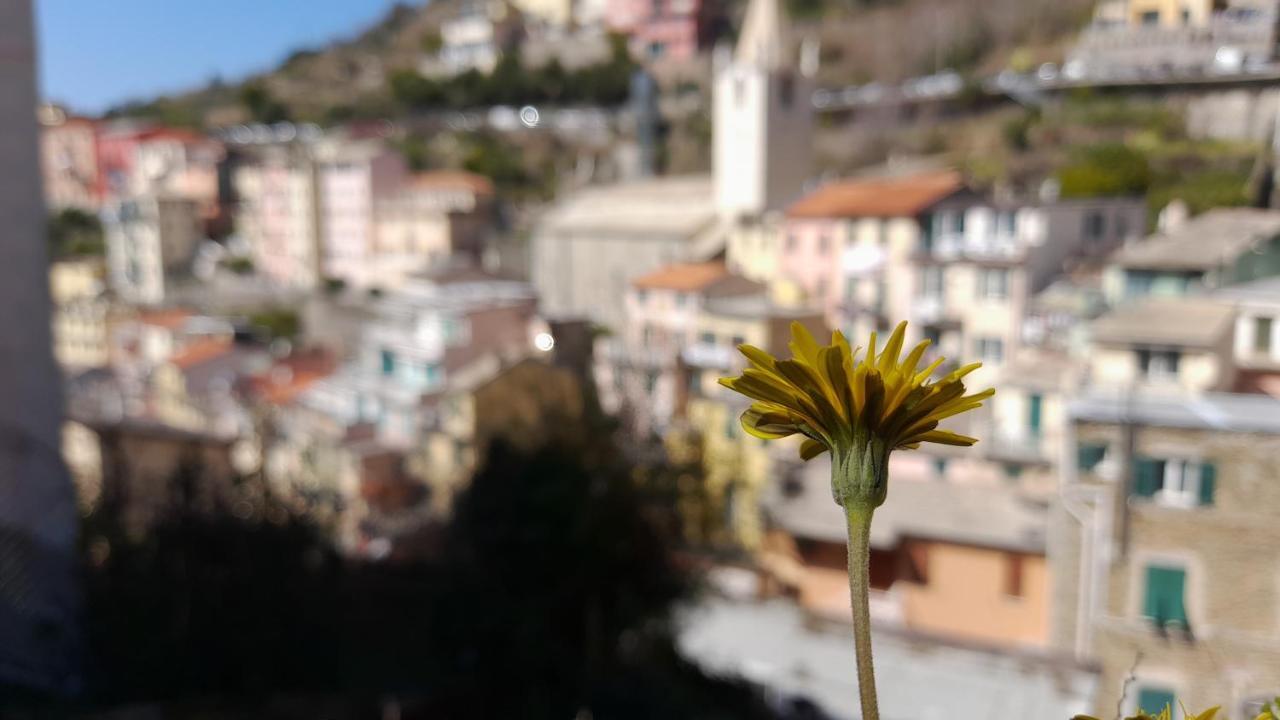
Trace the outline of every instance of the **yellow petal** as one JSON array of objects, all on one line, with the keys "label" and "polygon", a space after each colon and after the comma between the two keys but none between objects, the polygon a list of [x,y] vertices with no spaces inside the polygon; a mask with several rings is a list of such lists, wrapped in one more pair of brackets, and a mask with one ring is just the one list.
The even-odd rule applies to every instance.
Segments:
[{"label": "yellow petal", "polygon": [[802,442],[800,449],[800,456],[803,461],[808,461],[820,455],[829,449],[822,443],[811,439],[807,439]]}]

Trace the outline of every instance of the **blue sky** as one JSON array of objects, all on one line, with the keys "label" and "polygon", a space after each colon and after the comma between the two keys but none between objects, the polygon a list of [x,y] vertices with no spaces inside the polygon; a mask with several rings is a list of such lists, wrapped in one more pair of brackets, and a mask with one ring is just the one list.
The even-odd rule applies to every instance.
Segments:
[{"label": "blue sky", "polygon": [[122,101],[200,86],[217,74],[228,81],[271,67],[297,48],[322,44],[331,38],[350,37],[383,15],[395,0],[35,0],[41,86],[44,98],[64,103],[82,112],[99,112]]}]

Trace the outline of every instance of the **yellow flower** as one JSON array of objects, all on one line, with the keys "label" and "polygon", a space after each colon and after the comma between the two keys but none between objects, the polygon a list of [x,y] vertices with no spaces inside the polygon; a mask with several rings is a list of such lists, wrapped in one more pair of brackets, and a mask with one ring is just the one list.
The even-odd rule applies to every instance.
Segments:
[{"label": "yellow flower", "polygon": [[[743,427],[754,436],[771,440],[797,434],[805,436],[799,452],[805,461],[830,450],[835,464],[848,467],[833,474],[837,502],[860,499],[877,506],[883,502],[885,464],[889,451],[902,448],[913,449],[926,442],[962,446],[974,445],[977,439],[936,428],[942,420],[976,408],[995,393],[990,389],[967,396],[963,378],[982,365],[974,362],[931,382],[932,373],[944,362],[941,357],[923,369],[919,366],[930,343],[927,339],[902,358],[906,322],[899,323],[879,355],[875,332],[860,362],[841,332],[834,332],[831,346],[819,346],[807,329],[798,322],[792,324],[791,360],[780,360],[749,344],[738,347],[751,364],[740,377],[720,379],[723,385],[756,401],[742,416]],[[865,476],[870,472],[868,488],[841,488],[838,476],[856,471]]]}]

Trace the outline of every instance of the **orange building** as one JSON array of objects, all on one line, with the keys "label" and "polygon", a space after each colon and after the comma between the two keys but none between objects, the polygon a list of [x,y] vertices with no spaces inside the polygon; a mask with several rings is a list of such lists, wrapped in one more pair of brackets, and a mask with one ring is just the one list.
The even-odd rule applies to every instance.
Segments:
[{"label": "orange building", "polygon": [[[1025,497],[1012,487],[996,484],[944,480],[926,457],[900,454],[892,460],[890,496],[873,518],[871,572],[873,621],[957,639],[1002,645],[1039,647],[1048,646],[1048,581],[1045,553],[1046,503]],[[794,470],[773,492],[767,503],[771,531],[761,561],[779,589],[794,596],[803,608],[821,617],[843,621],[850,613],[845,549],[846,533],[843,511],[831,500],[828,462],[821,458]]]}]

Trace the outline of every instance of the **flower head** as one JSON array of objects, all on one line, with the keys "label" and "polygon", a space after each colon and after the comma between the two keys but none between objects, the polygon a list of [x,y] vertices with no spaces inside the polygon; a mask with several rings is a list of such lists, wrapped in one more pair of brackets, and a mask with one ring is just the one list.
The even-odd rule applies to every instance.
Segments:
[{"label": "flower head", "polygon": [[899,323],[878,355],[876,333],[872,333],[866,354],[857,359],[860,348],[852,349],[839,330],[833,333],[831,346],[820,346],[802,323],[792,323],[792,360],[780,360],[749,344],[738,347],[750,363],[739,378],[722,378],[719,383],[756,401],[742,414],[742,426],[756,438],[775,439],[797,434],[806,436],[799,453],[805,461],[829,450],[835,455],[854,450],[856,446],[874,440],[887,451],[902,448],[914,449],[927,442],[960,446],[973,445],[977,439],[936,428],[942,420],[976,408],[995,393],[993,389],[967,395],[963,378],[982,364],[973,362],[931,382],[932,373],[944,362],[939,358],[923,369],[919,366],[930,343],[927,339],[901,358],[907,322]]}]

